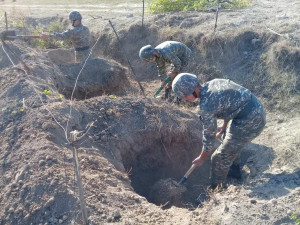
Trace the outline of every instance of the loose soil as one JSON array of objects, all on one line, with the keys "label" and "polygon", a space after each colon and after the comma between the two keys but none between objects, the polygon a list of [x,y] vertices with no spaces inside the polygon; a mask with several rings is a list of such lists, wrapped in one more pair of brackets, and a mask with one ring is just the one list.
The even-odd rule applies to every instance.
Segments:
[{"label": "loose soil", "polygon": [[[300,213],[300,168],[299,164],[300,130],[299,98],[300,81],[299,12],[299,1],[272,1],[262,0],[253,2],[248,8],[237,11],[220,11],[217,32],[213,34],[215,16],[214,12],[200,13],[191,12],[154,15],[146,15],[143,27],[141,23],[141,16],[134,3],[127,4],[122,13],[108,7],[108,13],[97,12],[90,6],[80,5],[86,23],[92,32],[91,46],[96,43],[91,58],[81,72],[82,65],[73,63],[73,51],[66,49],[48,49],[44,50],[33,48],[30,43],[18,40],[6,43],[13,53],[4,45],[0,50],[0,83],[1,87],[0,110],[0,224],[83,224],[74,170],[72,150],[77,150],[86,206],[90,224],[277,224],[296,224],[290,217],[294,213]],[[243,149],[241,158],[243,169],[241,181],[227,178],[228,189],[208,190],[210,165],[209,161],[193,172],[182,188],[181,197],[166,203],[162,201],[165,196],[163,185],[178,181],[190,167],[193,159],[199,155],[202,145],[202,125],[198,117],[198,105],[183,102],[179,105],[166,102],[161,98],[152,97],[159,85],[155,66],[139,61],[138,52],[141,47],[148,44],[156,45],[165,40],[176,40],[186,43],[193,51],[193,59],[189,64],[187,72],[195,73],[202,82],[215,78],[228,78],[248,88],[262,100],[267,110],[267,124],[261,135]],[[18,0],[13,3],[5,1],[0,3],[1,8],[8,11],[10,28],[20,30],[12,25],[12,21],[23,15],[26,19],[26,26],[37,24],[47,26],[52,21],[65,21],[67,13],[55,11],[51,4],[39,8],[27,1],[28,6],[25,11],[24,1]],[[81,139],[73,146],[68,133],[73,130],[79,130]],[[200,195],[206,195],[206,200],[199,207],[194,200]],[[118,42],[107,19],[112,21],[119,35]],[[143,86],[145,97],[140,89],[137,80]],[[69,4],[65,9],[77,8]],[[165,188],[172,191],[172,185]],[[128,64],[129,59],[134,72]],[[75,82],[77,88],[73,91]]]}]

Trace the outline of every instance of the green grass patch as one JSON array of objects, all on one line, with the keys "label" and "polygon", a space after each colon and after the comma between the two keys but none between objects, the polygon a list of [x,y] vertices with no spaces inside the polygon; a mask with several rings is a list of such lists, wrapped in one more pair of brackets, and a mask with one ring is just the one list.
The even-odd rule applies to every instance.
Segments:
[{"label": "green grass patch", "polygon": [[300,213],[293,213],[290,217],[290,219],[295,220],[295,223],[298,225],[300,225]]},{"label": "green grass patch", "polygon": [[148,8],[149,12],[152,13],[164,13],[168,12],[189,11],[207,11],[214,10],[217,8],[218,2],[220,2],[219,7],[223,9],[232,9],[234,10],[243,8],[248,6],[249,5],[251,0],[233,0],[226,2],[217,1],[217,0],[213,1],[203,0],[154,0],[149,3]]}]

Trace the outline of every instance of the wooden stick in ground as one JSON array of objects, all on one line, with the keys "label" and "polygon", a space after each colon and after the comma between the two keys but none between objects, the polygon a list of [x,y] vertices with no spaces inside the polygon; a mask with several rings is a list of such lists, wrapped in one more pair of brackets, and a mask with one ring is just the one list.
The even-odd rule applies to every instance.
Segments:
[{"label": "wooden stick in ground", "polygon": [[143,6],[142,19],[142,27],[143,29],[144,17],[144,0],[143,1]]},{"label": "wooden stick in ground", "polygon": [[219,0],[217,1],[217,5],[216,16],[214,30],[214,34],[215,34],[217,26],[218,19],[219,9],[219,3],[220,5]]},{"label": "wooden stick in ground", "polygon": [[123,49],[118,35],[111,21],[109,19],[109,22],[116,36],[121,49],[127,61],[129,66],[130,66],[134,79],[135,80],[139,83],[138,84],[141,90],[144,97],[145,97],[145,93],[143,88],[140,82],[138,81],[137,81],[136,76],[132,66],[131,65],[131,64],[127,56],[125,51]]},{"label": "wooden stick in ground", "polygon": [[78,155],[76,146],[77,140],[78,131],[75,130],[70,133],[73,147],[72,151],[73,155],[73,159],[74,167],[77,183],[79,194],[80,204],[83,217],[84,221],[84,224],[87,225],[88,223],[88,219],[87,212],[85,204],[84,195],[81,178],[79,164],[78,159]]},{"label": "wooden stick in ground", "polygon": [[5,18],[6,30],[8,30],[8,26],[7,17],[7,13],[5,11]]}]

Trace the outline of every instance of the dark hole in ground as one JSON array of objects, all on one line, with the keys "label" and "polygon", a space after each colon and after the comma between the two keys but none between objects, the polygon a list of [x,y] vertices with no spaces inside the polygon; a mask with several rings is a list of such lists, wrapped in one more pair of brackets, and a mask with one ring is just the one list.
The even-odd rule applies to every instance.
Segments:
[{"label": "dark hole in ground", "polygon": [[132,152],[123,156],[123,163],[127,171],[129,171],[132,186],[138,194],[145,197],[148,201],[158,205],[167,205],[166,209],[173,205],[183,208],[187,208],[196,207],[195,201],[197,197],[205,192],[209,182],[209,169],[210,167],[209,162],[200,168],[195,169],[186,182],[183,185],[187,188],[182,194],[180,202],[177,202],[169,204],[161,204],[160,200],[154,202],[150,195],[154,185],[161,181],[161,179],[165,180],[172,179],[177,183],[189,168],[193,159],[199,154],[200,148],[199,143],[194,144],[190,143],[178,143],[174,143],[166,149],[162,144],[161,140],[152,140],[151,148],[147,147],[138,153],[136,152]]}]

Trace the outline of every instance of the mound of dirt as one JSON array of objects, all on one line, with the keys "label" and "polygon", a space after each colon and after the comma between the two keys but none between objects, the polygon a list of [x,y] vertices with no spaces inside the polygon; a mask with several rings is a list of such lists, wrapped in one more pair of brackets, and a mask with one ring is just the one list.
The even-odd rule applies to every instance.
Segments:
[{"label": "mound of dirt", "polygon": [[187,190],[184,186],[180,185],[174,180],[170,178],[166,179],[162,179],[156,182],[153,186],[149,194],[148,200],[151,202],[155,203],[157,205],[162,205],[164,209],[173,206],[181,206],[182,208],[182,193]]},{"label": "mound of dirt", "polygon": [[54,49],[47,52],[48,56],[51,60],[53,62],[58,65],[63,65],[70,64],[75,62],[74,51],[75,50],[69,49],[65,49],[62,48],[58,49]]},{"label": "mound of dirt", "polygon": [[[192,158],[197,154],[201,140],[198,134],[200,123],[196,116],[188,112],[183,112],[165,105],[161,106],[148,99],[121,98],[97,97],[83,102],[79,102],[73,106],[71,119],[68,124],[69,129],[84,130],[87,124],[94,121],[87,137],[79,142],[79,160],[82,171],[82,180],[85,186],[86,202],[91,220],[97,223],[103,221],[118,221],[126,216],[129,207],[136,207],[147,202],[136,193],[148,196],[146,185],[150,189],[156,180],[174,176],[179,178]],[[10,89],[2,94],[0,105],[2,109],[1,145],[3,149],[1,153],[2,165],[1,193],[0,200],[7,203],[1,208],[1,222],[6,223],[26,224],[35,223],[59,223],[68,224],[73,221],[80,222],[81,217],[74,217],[79,209],[76,200],[76,189],[74,185],[71,146],[64,139],[64,132],[61,128],[66,126],[69,110],[66,100],[50,97],[59,94],[55,91],[49,95],[42,95],[45,105],[32,103],[39,101],[38,94],[33,89],[33,81],[22,77],[14,86],[12,82]],[[43,85],[44,80],[39,80],[39,85]],[[180,160],[182,167],[176,167]],[[26,107],[21,103],[24,98]],[[55,121],[51,119],[51,115],[55,117]]]},{"label": "mound of dirt", "polygon": [[[69,97],[81,68],[78,64],[73,64],[73,51],[64,49],[49,51],[34,49],[19,41],[8,44],[17,55],[10,54],[14,67],[4,51],[0,49],[0,164],[0,224],[83,224],[74,170],[72,151],[76,148],[83,187],[84,197],[90,224],[237,224],[241,225],[256,224],[295,224],[291,216],[300,214],[299,122],[299,47],[297,43],[299,12],[298,1],[261,0],[245,9],[237,11],[220,11],[217,32],[213,33],[215,13],[170,13],[152,16],[148,14],[143,27],[139,16],[120,17],[119,13],[105,13],[113,20],[121,42],[116,39],[107,21],[99,18],[99,11],[90,17],[85,16],[85,21],[93,32],[94,41],[99,37],[92,60],[88,61],[79,78],[75,96],[77,100],[70,103]],[[156,79],[156,68],[139,60],[138,52],[141,47],[148,44],[155,46],[165,40],[182,41],[193,50],[193,58],[186,72],[195,73],[203,82],[215,78],[228,78],[248,88],[262,99],[267,109],[267,124],[260,136],[242,150],[241,163],[243,167],[242,180],[227,179],[228,189],[208,191],[210,164],[209,159],[204,165],[193,172],[183,187],[186,191],[178,193],[181,197],[165,204],[166,189],[172,189],[190,166],[193,159],[198,156],[202,147],[202,124],[192,104],[173,105],[151,97],[160,84]],[[130,61],[137,77],[145,88],[146,97],[142,99],[135,82],[128,78],[128,64],[122,47]],[[76,145],[69,140],[70,131],[78,130],[80,138]],[[197,208],[194,201],[201,193],[208,198]],[[43,26],[48,26],[50,19],[41,19]],[[39,24],[39,19],[27,20],[33,25]],[[277,108],[272,106],[284,104],[284,108]],[[18,56],[24,63],[19,64]]]},{"label": "mound of dirt", "polygon": [[54,78],[56,83],[55,84],[59,92],[68,98],[70,98],[72,94],[76,80],[79,74],[81,75],[77,81],[76,89],[73,96],[78,99],[84,99],[102,95],[103,94],[115,94],[119,95],[125,91],[130,89],[130,85],[129,81],[127,77],[127,71],[125,68],[114,62],[96,58],[97,59],[88,59],[83,68],[83,65],[78,63],[69,64],[65,65],[60,65],[59,68],[61,72],[59,75]]}]

